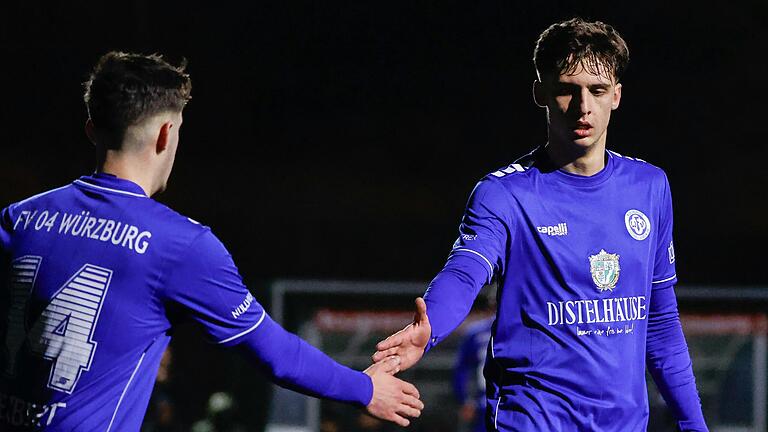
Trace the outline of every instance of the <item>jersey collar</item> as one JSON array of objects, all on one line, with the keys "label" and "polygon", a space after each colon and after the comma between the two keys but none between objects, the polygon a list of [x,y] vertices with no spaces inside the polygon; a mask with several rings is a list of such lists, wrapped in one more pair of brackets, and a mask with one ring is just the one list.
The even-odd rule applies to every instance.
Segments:
[{"label": "jersey collar", "polygon": [[605,153],[605,165],[602,170],[590,176],[584,176],[568,172],[560,168],[556,168],[550,160],[545,149],[545,146],[541,146],[531,154],[541,165],[543,172],[552,174],[558,180],[567,184],[579,187],[591,187],[601,184],[610,178],[614,168],[614,158],[612,154],[606,150]]},{"label": "jersey collar", "polygon": [[605,157],[605,165],[602,170],[590,176],[584,176],[568,172],[562,169],[557,169],[554,173],[558,178],[558,179],[571,185],[589,187],[601,184],[610,178],[614,168],[613,156],[608,152],[606,150]]},{"label": "jersey collar", "polygon": [[143,198],[147,198],[147,196],[142,188],[137,184],[128,180],[122,179],[107,173],[98,172],[88,176],[83,176],[73,182],[73,183],[78,186],[110,193]]}]

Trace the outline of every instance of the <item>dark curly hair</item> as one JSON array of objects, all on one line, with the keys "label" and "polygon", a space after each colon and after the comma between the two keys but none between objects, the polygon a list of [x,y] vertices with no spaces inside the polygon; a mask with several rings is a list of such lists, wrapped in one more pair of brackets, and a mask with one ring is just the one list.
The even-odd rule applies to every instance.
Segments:
[{"label": "dark curly hair", "polygon": [[109,149],[119,150],[127,128],[140,122],[149,117],[165,111],[181,112],[186,103],[191,99],[191,79],[184,71],[186,64],[185,60],[178,66],[174,66],[165,61],[160,54],[145,55],[112,51],[102,56],[95,66],[85,86],[84,98],[89,116],[100,139],[99,144]]},{"label": "dark curly hair", "polygon": [[613,27],[600,21],[588,22],[580,18],[574,18],[569,20],[553,24],[541,34],[536,44],[533,60],[540,80],[547,76],[574,73],[580,64],[590,73],[614,78],[618,82],[626,69],[629,59],[628,48],[625,41]]}]

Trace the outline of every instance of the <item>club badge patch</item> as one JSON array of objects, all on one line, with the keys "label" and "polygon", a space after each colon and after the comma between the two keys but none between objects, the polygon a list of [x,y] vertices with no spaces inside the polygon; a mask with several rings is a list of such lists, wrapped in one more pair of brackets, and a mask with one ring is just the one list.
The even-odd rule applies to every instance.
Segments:
[{"label": "club badge patch", "polygon": [[651,231],[651,225],[647,216],[639,210],[631,209],[625,213],[625,225],[630,235],[635,239],[640,241],[646,239],[649,235]]},{"label": "club badge patch", "polygon": [[598,254],[589,256],[590,266],[590,271],[594,282],[600,292],[609,291],[613,291],[618,281],[620,273],[619,259],[619,255],[607,253],[603,248]]}]

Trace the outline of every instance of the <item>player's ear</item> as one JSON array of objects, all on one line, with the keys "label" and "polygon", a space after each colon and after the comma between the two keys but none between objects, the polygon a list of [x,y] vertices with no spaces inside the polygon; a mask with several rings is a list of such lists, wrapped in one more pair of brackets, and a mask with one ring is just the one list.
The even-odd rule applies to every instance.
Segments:
[{"label": "player's ear", "polygon": [[614,110],[618,108],[620,103],[622,91],[622,85],[621,83],[617,83],[614,87],[613,97],[612,104],[612,110]]},{"label": "player's ear", "polygon": [[167,121],[162,124],[159,130],[158,135],[155,146],[155,150],[156,154],[160,154],[167,149],[170,142],[170,134],[171,130],[174,126],[173,122]]},{"label": "player's ear", "polygon": [[84,128],[86,135],[91,143],[95,145],[96,145],[97,141],[96,140],[95,128],[93,123],[91,119],[89,118],[86,122]]},{"label": "player's ear", "polygon": [[535,80],[533,83],[532,89],[534,101],[537,106],[544,108],[546,107],[546,101],[545,92],[543,84],[540,80]]}]

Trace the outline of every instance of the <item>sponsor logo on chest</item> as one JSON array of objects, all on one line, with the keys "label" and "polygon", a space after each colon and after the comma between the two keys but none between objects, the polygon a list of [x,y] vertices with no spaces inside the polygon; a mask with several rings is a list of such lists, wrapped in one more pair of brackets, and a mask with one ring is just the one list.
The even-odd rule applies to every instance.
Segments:
[{"label": "sponsor logo on chest", "polygon": [[543,234],[550,236],[566,236],[568,233],[568,228],[567,223],[561,222],[556,225],[548,226],[536,226],[537,231]]}]

